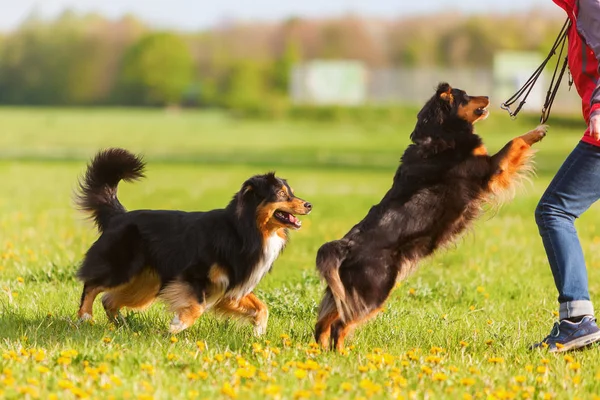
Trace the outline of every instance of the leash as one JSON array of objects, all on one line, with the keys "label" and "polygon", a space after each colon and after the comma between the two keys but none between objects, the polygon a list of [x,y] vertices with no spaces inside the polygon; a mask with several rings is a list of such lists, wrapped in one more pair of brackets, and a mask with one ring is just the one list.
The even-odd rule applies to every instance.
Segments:
[{"label": "leash", "polygon": [[[506,110],[512,119],[515,119],[517,115],[526,102],[526,100],[534,86],[550,59],[555,55],[557,50],[560,48],[558,58],[546,96],[541,113],[540,122],[542,124],[546,122],[550,115],[551,108],[561,83],[564,74],[567,69],[568,61],[567,55],[564,56],[564,60],[559,73],[560,60],[562,59],[565,45],[567,42],[567,32],[570,25],[570,19],[567,18],[548,55],[540,65],[521,88],[507,100],[500,105],[501,109]],[[513,112],[510,107],[517,102],[521,97],[522,99]],[[573,83],[572,78],[569,71],[569,79],[568,84],[570,89]]]}]

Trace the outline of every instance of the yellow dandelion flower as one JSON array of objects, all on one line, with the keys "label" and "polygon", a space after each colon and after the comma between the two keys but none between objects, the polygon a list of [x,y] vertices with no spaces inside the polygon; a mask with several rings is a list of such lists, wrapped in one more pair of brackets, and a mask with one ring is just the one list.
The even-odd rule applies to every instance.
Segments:
[{"label": "yellow dandelion flower", "polygon": [[550,360],[546,358],[542,358],[544,359],[541,359],[541,363],[544,364],[549,364]]},{"label": "yellow dandelion flower", "polygon": [[492,358],[488,358],[488,362],[493,364],[497,364],[504,363],[504,359],[500,357],[490,357]]},{"label": "yellow dandelion flower", "polygon": [[533,370],[533,366],[531,365],[527,365],[526,364],[525,369],[528,372],[532,372]]},{"label": "yellow dandelion flower", "polygon": [[545,374],[547,371],[547,367],[543,365],[536,367],[536,369],[537,373],[541,374]]},{"label": "yellow dandelion flower", "polygon": [[20,283],[24,283],[24,278],[23,278],[19,276],[18,278],[17,276],[17,282]]},{"label": "yellow dandelion flower", "polygon": [[468,347],[469,343],[465,341],[461,340],[460,342],[460,346],[463,347]]},{"label": "yellow dandelion flower", "polygon": [[582,380],[581,375],[577,375],[575,376],[574,376],[572,380],[573,382],[573,384],[578,385],[580,384]]},{"label": "yellow dandelion flower", "polygon": [[41,373],[47,373],[51,370],[45,366],[43,366],[41,365],[36,367],[36,370]]},{"label": "yellow dandelion flower", "polygon": [[196,342],[197,349],[201,352],[205,350],[206,350],[206,346],[205,342],[199,341]]},{"label": "yellow dandelion flower", "polygon": [[73,383],[71,381],[64,379],[57,381],[57,383],[58,387],[62,389],[69,389],[73,387]]},{"label": "yellow dandelion flower", "polygon": [[361,365],[359,366],[358,367],[358,371],[361,372],[368,372],[369,368],[368,366]]},{"label": "yellow dandelion flower", "polygon": [[71,358],[67,357],[60,357],[57,359],[57,363],[60,365],[62,365],[66,366],[71,364]]},{"label": "yellow dandelion flower", "polygon": [[300,399],[306,399],[311,397],[312,395],[313,394],[309,391],[307,390],[299,390],[295,392],[294,391],[293,398],[297,400]]},{"label": "yellow dandelion flower", "polygon": [[493,340],[489,339],[485,341],[485,344],[489,346],[491,346],[493,344]]},{"label": "yellow dandelion flower", "polygon": [[564,359],[566,363],[570,363],[574,361],[574,357],[570,355],[566,355],[562,358]]},{"label": "yellow dandelion flower", "polygon": [[475,367],[469,367],[469,373],[473,374],[474,375],[479,375],[480,373],[480,371]]},{"label": "yellow dandelion flower", "polygon": [[555,310],[553,311],[552,312],[553,316],[557,318],[559,317],[559,312]]},{"label": "yellow dandelion flower", "polygon": [[151,364],[141,364],[140,368],[141,368],[142,371],[147,373],[151,375],[155,373],[154,368]]},{"label": "yellow dandelion flower", "polygon": [[348,382],[343,382],[340,386],[340,388],[344,391],[350,392],[353,388],[352,384]]},{"label": "yellow dandelion flower", "polygon": [[521,375],[517,376],[514,377],[514,378],[517,383],[524,383],[526,381],[526,377]]},{"label": "yellow dandelion flower", "polygon": [[167,355],[167,359],[170,361],[173,361],[178,359],[178,356],[177,355],[172,353],[168,353]]},{"label": "yellow dandelion flower", "polygon": [[568,368],[571,370],[578,371],[581,367],[580,363],[578,362],[574,362],[570,363]]},{"label": "yellow dandelion flower", "polygon": [[137,400],[153,400],[153,396],[149,394],[140,394],[137,396]]},{"label": "yellow dandelion flower", "polygon": [[485,292],[485,288],[481,286],[478,286],[476,289],[476,290],[478,293],[482,293]]},{"label": "yellow dandelion flower", "polygon": [[173,336],[170,337],[170,342],[173,343],[177,343],[178,341],[177,337]]},{"label": "yellow dandelion flower", "polygon": [[119,377],[115,375],[111,375],[109,379],[115,386],[122,386],[122,381]]},{"label": "yellow dandelion flower", "polygon": [[225,382],[221,388],[220,392],[224,395],[233,399],[237,398],[237,394],[235,390],[233,388],[230,383],[226,382]]},{"label": "yellow dandelion flower", "polygon": [[199,396],[199,392],[195,390],[189,390],[188,393],[188,398],[193,399],[198,397]]},{"label": "yellow dandelion flower", "polygon": [[299,379],[302,379],[306,377],[307,375],[307,374],[306,370],[298,369],[297,368],[294,372],[295,377]]},{"label": "yellow dandelion flower", "polygon": [[240,368],[237,369],[235,375],[241,378],[245,378],[249,379],[254,377],[256,373],[256,369],[255,367],[251,365],[247,365],[246,367]]},{"label": "yellow dandelion flower", "polygon": [[477,308],[473,305],[471,305],[469,308],[470,311],[473,311]]},{"label": "yellow dandelion flower", "polygon": [[79,353],[75,350],[73,349],[69,349],[67,350],[61,351],[60,355],[63,357],[73,358],[77,356],[78,354]]},{"label": "yellow dandelion flower", "polygon": [[225,360],[225,356],[221,354],[216,354],[214,357],[215,361],[219,362],[223,362],[221,361]]},{"label": "yellow dandelion flower", "polygon": [[411,287],[408,291],[408,294],[412,296],[414,296],[416,293],[416,289],[412,288]]},{"label": "yellow dandelion flower", "polygon": [[444,373],[438,372],[433,375],[432,380],[435,381],[442,382],[447,380],[449,378]]},{"label": "yellow dandelion flower", "polygon": [[428,366],[424,365],[421,366],[421,371],[426,374],[429,375],[432,373],[432,369]]},{"label": "yellow dandelion flower", "polygon": [[463,378],[460,380],[460,384],[468,387],[474,385],[476,382],[477,381],[473,378]]},{"label": "yellow dandelion flower", "polygon": [[111,343],[112,339],[108,337],[104,337],[102,340],[103,342],[107,344],[110,343]]},{"label": "yellow dandelion flower", "polygon": [[280,396],[281,392],[281,386],[273,385],[269,385],[264,389],[263,393],[268,396],[276,397]]},{"label": "yellow dandelion flower", "polygon": [[72,387],[69,389],[73,395],[77,398],[88,398],[89,396],[89,394],[82,389],[80,388],[74,387]]},{"label": "yellow dandelion flower", "polygon": [[327,387],[323,382],[316,382],[313,387],[313,392],[318,395],[321,395],[323,392]]},{"label": "yellow dandelion flower", "polygon": [[199,379],[206,380],[208,377],[208,373],[204,371],[198,371],[197,374]]},{"label": "yellow dandelion flower", "polygon": [[489,319],[485,322],[489,325],[492,325],[493,323],[494,322],[490,319]]}]

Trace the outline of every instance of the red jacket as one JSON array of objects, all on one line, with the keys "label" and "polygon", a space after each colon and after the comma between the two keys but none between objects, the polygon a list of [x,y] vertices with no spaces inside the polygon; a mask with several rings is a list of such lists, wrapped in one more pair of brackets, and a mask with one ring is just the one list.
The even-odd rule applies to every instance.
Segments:
[{"label": "red jacket", "polygon": [[[565,10],[572,23],[568,31],[568,63],[574,84],[582,100],[582,110],[585,121],[588,125],[592,113],[596,112],[600,113],[600,93],[598,65],[598,59],[600,55],[600,30],[597,25],[600,20],[600,0],[552,0],[559,6]],[[588,127],[585,132],[582,141],[599,146],[600,142],[590,136]],[[585,13],[578,14],[580,8],[585,9]]]}]

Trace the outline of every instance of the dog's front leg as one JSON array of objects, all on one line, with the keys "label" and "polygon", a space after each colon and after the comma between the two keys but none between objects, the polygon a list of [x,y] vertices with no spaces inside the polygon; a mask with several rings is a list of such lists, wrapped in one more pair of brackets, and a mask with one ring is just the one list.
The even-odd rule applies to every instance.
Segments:
[{"label": "dog's front leg", "polygon": [[539,126],[523,135],[513,139],[508,143],[497,153],[490,157],[491,175],[488,186],[490,191],[497,195],[511,189],[518,177],[524,173],[532,171],[533,167],[531,162],[534,151],[530,148],[533,144],[538,142],[545,137],[547,129],[547,125],[539,125]]}]

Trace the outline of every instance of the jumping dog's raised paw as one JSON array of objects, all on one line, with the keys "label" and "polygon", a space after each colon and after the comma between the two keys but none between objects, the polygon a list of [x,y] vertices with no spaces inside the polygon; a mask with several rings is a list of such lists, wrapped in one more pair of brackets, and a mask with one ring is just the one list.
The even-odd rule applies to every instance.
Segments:
[{"label": "jumping dog's raised paw", "polygon": [[530,146],[540,141],[546,136],[549,126],[544,124],[540,125],[538,125],[535,129],[521,136],[522,139]]}]

